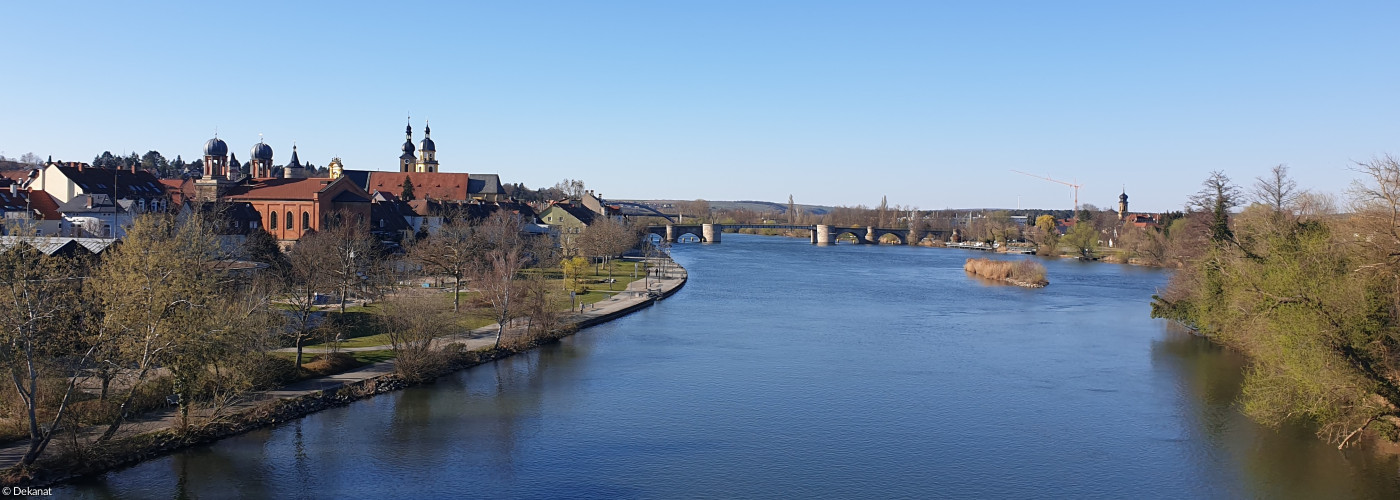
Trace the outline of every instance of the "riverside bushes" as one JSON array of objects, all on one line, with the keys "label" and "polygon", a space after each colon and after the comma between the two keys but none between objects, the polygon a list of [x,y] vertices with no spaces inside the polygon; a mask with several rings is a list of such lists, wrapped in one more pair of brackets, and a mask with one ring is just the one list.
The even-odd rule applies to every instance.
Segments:
[{"label": "riverside bushes", "polygon": [[1254,187],[1254,203],[1235,215],[1228,209],[1241,204],[1238,191],[1222,173],[1213,174],[1194,203],[1189,230],[1204,242],[1152,304],[1153,316],[1179,321],[1214,341],[1244,353],[1250,360],[1240,400],[1245,413],[1266,426],[1299,420],[1313,425],[1320,436],[1341,448],[1369,428],[1378,435],[1393,435],[1400,418],[1400,269],[1400,225],[1395,224],[1400,210],[1400,161],[1387,157],[1356,166],[1368,179],[1355,185],[1350,214],[1334,214],[1329,200],[1298,193],[1283,167],[1276,168],[1272,177],[1260,178]]},{"label": "riverside bushes", "polygon": [[1039,263],[1028,260],[997,260],[985,258],[970,258],[965,261],[964,270],[977,276],[993,280],[1004,281],[1023,286],[1042,287],[1048,284],[1045,267]]}]

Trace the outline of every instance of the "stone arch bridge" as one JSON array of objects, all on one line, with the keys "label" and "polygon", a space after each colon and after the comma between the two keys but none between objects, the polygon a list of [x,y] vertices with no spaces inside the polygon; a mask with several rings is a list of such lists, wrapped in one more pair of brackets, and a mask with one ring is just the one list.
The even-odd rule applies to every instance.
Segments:
[{"label": "stone arch bridge", "polygon": [[930,235],[936,238],[946,237],[945,231],[928,231],[912,236],[909,228],[877,228],[872,226],[852,227],[818,224],[814,225],[746,224],[699,224],[685,225],[670,224],[646,227],[646,233],[656,235],[671,243],[677,242],[686,234],[691,234],[704,243],[721,243],[723,230],[748,228],[763,229],[810,230],[812,244],[823,246],[833,244],[844,235],[851,235],[857,244],[879,244],[887,236],[893,236],[901,245],[915,243]]}]

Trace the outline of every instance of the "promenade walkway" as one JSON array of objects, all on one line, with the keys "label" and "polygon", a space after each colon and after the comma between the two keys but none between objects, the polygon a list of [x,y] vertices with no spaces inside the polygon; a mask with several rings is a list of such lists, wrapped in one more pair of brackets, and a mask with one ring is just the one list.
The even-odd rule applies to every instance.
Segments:
[{"label": "promenade walkway", "polygon": [[[593,304],[582,312],[576,312],[564,318],[564,322],[578,325],[582,328],[611,320],[648,305],[656,294],[669,295],[684,284],[687,278],[686,270],[671,263],[670,273],[660,279],[638,280],[610,298]],[[302,380],[273,390],[250,393],[241,401],[223,409],[225,415],[246,411],[272,400],[295,398],[323,391],[337,390],[346,385],[392,373],[395,369],[394,360],[388,360],[367,365],[338,374]],[[171,428],[177,423],[176,407],[140,414],[128,420],[119,431],[117,437],[128,437]],[[469,350],[492,347],[498,326],[494,324],[465,332],[435,339],[435,347],[457,342],[465,344]],[[0,466],[8,466],[18,462],[28,448],[28,441],[8,443],[0,447]],[[82,431],[80,439],[89,443],[101,435],[107,426],[91,426]],[[344,351],[388,350],[390,345],[340,349]],[[200,421],[212,416],[208,410],[191,411],[195,421]],[[56,437],[45,454],[52,454],[64,445]],[[330,349],[303,349],[309,353],[326,352]],[[645,288],[649,280],[652,290]],[[278,351],[296,351],[292,348]]]}]

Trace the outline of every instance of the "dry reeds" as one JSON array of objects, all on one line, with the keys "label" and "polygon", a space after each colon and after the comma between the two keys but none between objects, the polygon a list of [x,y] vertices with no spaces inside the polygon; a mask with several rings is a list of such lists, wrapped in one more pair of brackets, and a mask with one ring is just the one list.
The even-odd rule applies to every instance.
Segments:
[{"label": "dry reeds", "polygon": [[965,261],[964,270],[977,276],[994,280],[1011,282],[1023,286],[1043,286],[1047,284],[1045,267],[1039,263],[1027,259],[1015,260],[997,260],[985,258],[970,258]]}]

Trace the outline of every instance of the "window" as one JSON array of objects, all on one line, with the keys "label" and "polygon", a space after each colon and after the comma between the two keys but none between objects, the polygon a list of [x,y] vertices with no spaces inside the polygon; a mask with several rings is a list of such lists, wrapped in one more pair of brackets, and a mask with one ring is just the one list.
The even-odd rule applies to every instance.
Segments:
[{"label": "window", "polygon": [[277,220],[277,212],[271,212],[269,216],[269,220],[268,227],[274,230],[278,227]]},{"label": "window", "polygon": [[294,214],[289,210],[286,214],[286,220],[285,218],[286,225],[286,229],[290,230],[294,228]]},{"label": "window", "polygon": [[310,223],[311,219],[309,213],[304,211],[302,218],[302,230],[305,231],[310,229]]}]

